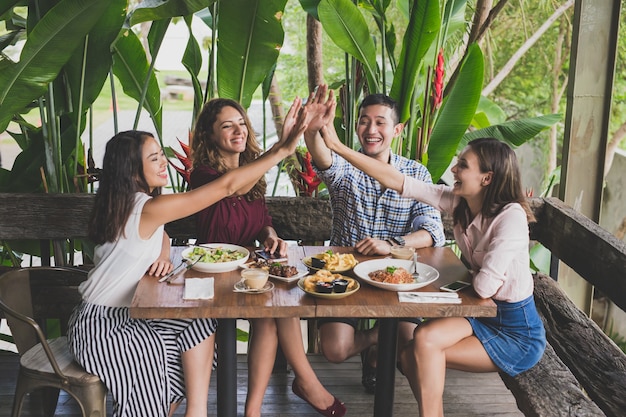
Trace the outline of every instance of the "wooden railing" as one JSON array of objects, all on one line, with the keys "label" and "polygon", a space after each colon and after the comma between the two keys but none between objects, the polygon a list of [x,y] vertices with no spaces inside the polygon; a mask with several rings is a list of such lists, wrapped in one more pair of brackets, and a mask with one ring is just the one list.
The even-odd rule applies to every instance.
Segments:
[{"label": "wooden railing", "polygon": [[[535,278],[535,299],[546,328],[549,345],[545,355],[537,366],[513,378],[502,374],[503,379],[518,401],[518,406],[527,416],[543,416],[598,415],[621,416],[626,408],[626,357],[592,320],[576,308],[554,280],[538,273]],[[538,222],[531,225],[530,237],[550,250],[553,256],[561,260],[604,294],[619,308],[626,311],[626,245],[592,221],[554,198],[533,198],[530,202]],[[51,248],[47,240],[83,239],[87,235],[86,226],[94,196],[90,194],[0,194],[0,240],[35,239],[43,241],[42,248]],[[328,200],[305,198],[269,197],[267,204],[278,234],[284,239],[302,242],[322,242],[329,239],[332,214]],[[195,237],[195,225],[193,217],[167,224],[166,229],[172,238],[185,240]],[[447,236],[451,238],[451,222],[449,216],[443,216]]]}]

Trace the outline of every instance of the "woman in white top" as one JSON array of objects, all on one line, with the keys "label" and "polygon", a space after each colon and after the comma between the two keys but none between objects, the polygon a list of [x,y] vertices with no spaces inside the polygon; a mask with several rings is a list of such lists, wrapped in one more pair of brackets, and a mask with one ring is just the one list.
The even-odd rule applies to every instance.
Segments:
[{"label": "woman in white top", "polygon": [[452,317],[428,320],[415,329],[413,342],[400,353],[400,364],[411,385],[422,417],[443,416],[443,393],[446,367],[473,372],[502,371],[513,376],[534,366],[542,356],[546,345],[545,331],[536,309],[533,296],[533,282],[529,267],[529,243],[528,222],[534,218],[522,190],[519,168],[515,154],[509,146],[497,139],[484,138],[471,141],[458,157],[458,161],[452,169],[455,181],[453,186],[427,184],[402,174],[390,165],[371,159],[345,146],[339,141],[332,122],[336,105],[331,93],[326,102],[326,110],[324,114],[310,112],[309,128],[319,127],[326,146],[387,187],[453,215],[455,238],[465,261],[471,268],[473,288],[480,297],[493,299],[497,306],[497,316],[493,318],[468,318]]},{"label": "woman in white top", "polygon": [[135,289],[142,276],[147,273],[156,277],[166,275],[173,267],[169,258],[169,240],[163,224],[188,216],[257,181],[266,171],[293,152],[305,128],[306,111],[301,111],[301,99],[296,99],[288,112],[280,141],[254,162],[231,171],[211,183],[186,193],[162,195],[159,190],[168,183],[167,160],[159,144],[150,133],[137,131],[120,132],[107,143],[100,183],[89,228],[90,236],[95,243],[94,266],[85,282],[79,288],[83,298],[70,319],[68,335],[70,348],[76,359],[87,371],[100,377],[113,396],[113,417],[170,417],[183,398],[187,398],[186,417],[206,417],[209,382],[214,360],[214,341],[217,322],[213,319],[141,320],[129,318],[129,307]]}]

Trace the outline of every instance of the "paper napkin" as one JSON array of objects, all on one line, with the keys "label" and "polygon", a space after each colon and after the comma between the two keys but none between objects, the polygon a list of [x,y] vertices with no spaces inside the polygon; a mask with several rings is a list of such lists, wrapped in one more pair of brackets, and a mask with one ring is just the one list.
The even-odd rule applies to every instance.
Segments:
[{"label": "paper napkin", "polygon": [[203,299],[212,299],[214,296],[214,277],[208,277],[206,278],[189,278],[185,279],[185,285],[183,297],[184,300]]},{"label": "paper napkin", "polygon": [[459,297],[457,293],[426,292],[398,292],[398,297],[400,302],[421,303],[436,303],[455,304],[459,304],[463,301]]}]

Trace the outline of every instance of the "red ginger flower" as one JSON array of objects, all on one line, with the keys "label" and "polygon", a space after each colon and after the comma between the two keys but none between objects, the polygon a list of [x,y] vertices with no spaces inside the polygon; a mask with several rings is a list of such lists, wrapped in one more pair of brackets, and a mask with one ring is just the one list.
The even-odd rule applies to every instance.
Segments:
[{"label": "red ginger flower", "polygon": [[302,171],[297,171],[298,175],[304,183],[301,187],[301,189],[305,194],[307,196],[311,196],[314,194],[321,182],[321,181],[314,170],[311,163],[312,157],[309,151],[307,151],[303,154],[297,151],[297,156],[300,163],[304,170]]},{"label": "red ginger flower", "polygon": [[444,62],[443,49],[440,49],[437,58],[437,65],[435,71],[435,76],[433,80],[433,86],[434,86],[432,94],[433,102],[433,111],[439,108],[441,104],[442,100],[443,89],[444,73]]},{"label": "red ginger flower", "polygon": [[183,167],[179,167],[173,163],[168,158],[168,161],[174,168],[183,178],[189,185],[190,181],[190,177],[192,166],[191,154],[191,150],[189,146],[181,141],[177,137],[177,139],[183,150],[184,155],[171,148],[173,152],[181,163],[182,163]]}]

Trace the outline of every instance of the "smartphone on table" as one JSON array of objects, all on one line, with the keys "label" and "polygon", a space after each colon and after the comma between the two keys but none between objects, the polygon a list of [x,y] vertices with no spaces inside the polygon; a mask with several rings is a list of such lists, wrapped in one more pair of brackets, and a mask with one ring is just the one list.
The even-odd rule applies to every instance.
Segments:
[{"label": "smartphone on table", "polygon": [[271,261],[279,262],[283,262],[289,260],[285,257],[281,257],[278,252],[271,254],[263,249],[255,250],[255,254],[260,258]]},{"label": "smartphone on table", "polygon": [[457,292],[461,290],[471,286],[471,283],[464,281],[454,281],[456,282],[449,283],[440,287],[441,291],[453,292]]}]

